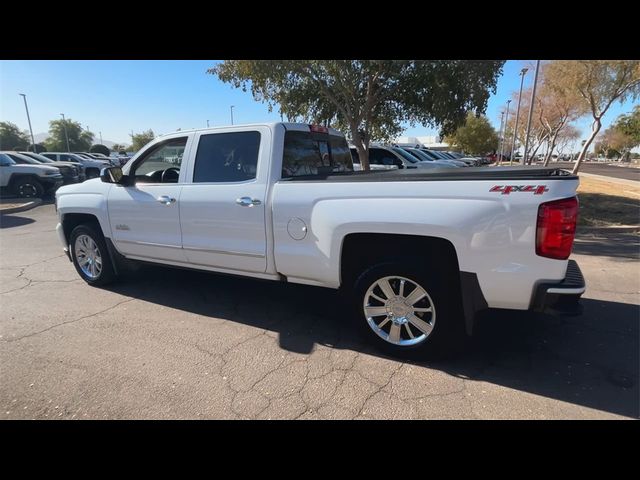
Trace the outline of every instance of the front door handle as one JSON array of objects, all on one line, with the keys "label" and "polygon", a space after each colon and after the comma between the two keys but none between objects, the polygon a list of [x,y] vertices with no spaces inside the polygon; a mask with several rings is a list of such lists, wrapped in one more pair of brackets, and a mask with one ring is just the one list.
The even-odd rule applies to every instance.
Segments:
[{"label": "front door handle", "polygon": [[157,201],[165,205],[169,205],[175,203],[176,201],[176,199],[172,197],[166,196],[168,195],[164,195],[157,198]]},{"label": "front door handle", "polygon": [[253,199],[249,197],[241,197],[237,199],[236,200],[236,204],[246,207],[251,207],[255,205],[260,205],[261,201],[258,199]]}]

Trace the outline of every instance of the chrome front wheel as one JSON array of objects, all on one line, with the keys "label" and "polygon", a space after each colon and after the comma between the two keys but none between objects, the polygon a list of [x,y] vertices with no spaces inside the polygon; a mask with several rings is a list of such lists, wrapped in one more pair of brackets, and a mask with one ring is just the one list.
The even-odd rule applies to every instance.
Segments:
[{"label": "chrome front wheel", "polygon": [[394,345],[403,347],[416,345],[425,341],[434,329],[436,318],[435,304],[426,289],[415,281],[401,276],[385,276],[374,281],[369,287],[364,295],[363,310],[367,323],[374,333],[387,342]]},{"label": "chrome front wheel", "polygon": [[76,237],[74,247],[75,257],[78,265],[82,272],[90,279],[97,279],[101,274],[103,266],[103,257],[97,244],[89,235],[83,234]]}]

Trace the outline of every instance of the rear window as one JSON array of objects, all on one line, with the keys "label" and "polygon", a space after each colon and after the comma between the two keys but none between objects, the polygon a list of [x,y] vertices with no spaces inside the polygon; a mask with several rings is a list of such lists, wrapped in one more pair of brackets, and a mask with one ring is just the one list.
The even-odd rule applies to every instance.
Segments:
[{"label": "rear window", "polygon": [[345,138],[340,136],[299,131],[288,131],[285,135],[282,178],[313,175],[323,175],[334,173],[353,171],[353,163],[351,153]]}]

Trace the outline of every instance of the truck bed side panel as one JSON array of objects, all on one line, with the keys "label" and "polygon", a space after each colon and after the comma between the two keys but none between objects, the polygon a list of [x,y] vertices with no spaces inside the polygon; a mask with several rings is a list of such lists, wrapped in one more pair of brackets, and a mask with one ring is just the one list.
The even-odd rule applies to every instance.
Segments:
[{"label": "truck bed side panel", "polygon": [[[335,288],[340,287],[340,258],[343,239],[350,233],[392,233],[428,236],[447,239],[455,246],[461,271],[476,273],[484,295],[490,307],[528,309],[535,283],[544,280],[561,280],[565,275],[567,262],[539,257],[535,253],[535,234],[538,205],[543,202],[574,196],[578,179],[549,179],[506,181],[480,180],[386,182],[278,182],[273,188],[274,253],[277,270],[291,281]],[[537,195],[530,191],[511,192],[505,195],[499,191],[489,192],[493,187],[507,184],[530,186],[545,186],[547,190]],[[302,225],[306,225],[307,229],[304,239],[294,239]],[[383,247],[393,252],[394,245]],[[411,252],[418,257],[421,252]]]}]

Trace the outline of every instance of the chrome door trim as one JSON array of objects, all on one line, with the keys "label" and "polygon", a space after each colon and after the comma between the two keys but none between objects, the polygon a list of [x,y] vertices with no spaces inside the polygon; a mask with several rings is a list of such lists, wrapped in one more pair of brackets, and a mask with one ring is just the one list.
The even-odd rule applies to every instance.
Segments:
[{"label": "chrome door trim", "polygon": [[182,249],[192,251],[197,251],[218,254],[232,255],[236,255],[257,258],[263,258],[266,256],[263,254],[258,254],[239,252],[235,251],[219,250],[207,248],[197,247],[191,247],[183,246]]},{"label": "chrome door trim", "polygon": [[168,248],[181,249],[182,247],[178,245],[164,244],[160,243],[148,242],[139,241],[123,240],[116,239],[115,241],[118,243],[123,243],[141,245],[149,246],[164,247]]}]

